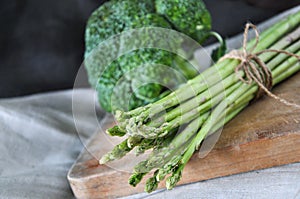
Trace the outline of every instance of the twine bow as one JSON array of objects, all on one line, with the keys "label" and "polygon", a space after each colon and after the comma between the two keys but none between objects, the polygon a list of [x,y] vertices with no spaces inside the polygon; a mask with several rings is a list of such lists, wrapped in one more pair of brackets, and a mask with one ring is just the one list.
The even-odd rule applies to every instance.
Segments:
[{"label": "twine bow", "polygon": [[[270,91],[272,87],[273,83],[272,74],[270,70],[266,65],[258,56],[261,54],[268,52],[282,53],[291,56],[295,57],[300,60],[300,56],[283,50],[269,49],[264,50],[254,53],[254,49],[255,50],[259,42],[259,33],[255,25],[251,24],[252,23],[247,23],[244,31],[243,38],[243,43],[242,50],[233,50],[228,53],[221,58],[220,61],[229,58],[240,60],[240,64],[235,68],[235,72],[239,79],[243,82],[250,85],[253,81],[257,84],[259,89],[256,95],[256,99],[260,97],[265,93],[274,99],[288,106],[291,106],[296,108],[300,108],[300,105],[290,102],[274,94]],[[251,49],[247,51],[247,44],[249,28],[252,28],[255,32],[255,43]],[[243,71],[245,73],[245,77],[240,75],[239,71]]]}]

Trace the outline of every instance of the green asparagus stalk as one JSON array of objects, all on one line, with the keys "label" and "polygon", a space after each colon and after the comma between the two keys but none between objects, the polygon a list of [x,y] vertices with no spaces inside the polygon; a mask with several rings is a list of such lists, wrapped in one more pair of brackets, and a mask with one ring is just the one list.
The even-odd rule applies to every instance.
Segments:
[{"label": "green asparagus stalk", "polygon": [[[178,119],[172,122],[167,126],[163,126],[163,132],[168,132],[167,129],[170,128],[181,125],[183,123],[187,120],[187,121],[191,118],[195,117],[198,114],[190,114],[192,113],[185,115],[187,119],[186,120],[182,120],[182,118],[176,118]],[[130,150],[123,147],[121,147],[121,149],[125,149],[123,154],[122,155],[118,155],[113,158],[113,156],[112,155],[108,156],[109,158],[105,157],[105,158],[102,158],[102,160],[105,159],[106,158],[108,160],[104,161],[101,161],[101,163],[119,158],[125,155]],[[286,38],[281,40],[279,41],[281,42],[277,42],[281,45],[276,44],[272,47],[274,48],[279,46],[279,47],[288,45],[290,43],[287,41],[291,41],[295,39],[286,39]],[[168,113],[166,117],[172,118],[172,114],[174,115],[173,113],[177,111],[177,114],[179,111],[177,110],[181,110],[185,108],[184,104],[183,103],[182,107],[175,109],[169,113]],[[286,50],[293,50],[299,45],[297,45],[299,41],[297,42],[289,48]],[[112,152],[112,154],[117,152],[120,153],[120,147],[118,147],[119,149]],[[281,55],[281,59],[276,58],[277,61],[281,61],[284,56]],[[205,110],[202,106],[198,107],[198,110]],[[145,129],[141,132],[149,132],[149,130],[147,129]],[[186,104],[190,105],[195,103],[192,103],[186,102]],[[199,100],[198,99],[201,97],[197,96],[195,99]],[[211,107],[207,106],[206,106],[208,110]],[[225,78],[225,80],[225,84],[230,81],[228,81],[227,82]],[[234,73],[232,77],[236,77]],[[180,123],[176,121],[181,121],[181,123]],[[211,103],[207,103],[205,105],[209,104]],[[290,35],[288,38],[291,38]],[[194,111],[191,113],[195,112],[197,111]],[[296,35],[293,33],[292,33],[292,34]],[[190,107],[188,106],[187,106],[188,108]]]},{"label": "green asparagus stalk", "polygon": [[105,164],[107,162],[117,159],[119,159],[124,156],[129,152],[133,149],[132,148],[128,146],[127,141],[128,143],[128,139],[127,139],[122,142],[114,147],[113,150],[104,155],[99,161],[100,164]]},{"label": "green asparagus stalk", "polygon": [[[166,187],[169,189],[173,188],[181,178],[183,169],[193,154],[200,146],[204,139],[215,132],[234,117],[245,108],[250,101],[254,99],[258,90],[256,83],[246,84],[241,82],[234,70],[241,61],[231,59],[226,59],[219,62],[165,97],[151,104],[126,112],[117,111],[115,116],[119,125],[108,130],[109,134],[115,136],[122,136],[127,135],[128,137],[100,160],[101,163],[120,158],[130,151],[135,147],[142,152],[149,149],[153,150],[146,160],[141,162],[135,166],[133,175],[129,178],[129,184],[136,186],[146,174],[155,169],[153,176],[146,181],[145,192],[150,192],[156,189],[159,182],[169,174],[166,181]],[[260,35],[260,41],[254,51],[255,53],[268,48],[272,49],[283,50],[300,55],[300,28],[298,27],[300,23],[300,12],[293,14],[269,28]],[[271,71],[273,79],[273,85],[277,84],[300,70],[300,64],[297,58],[273,52],[269,53],[260,54],[259,57],[268,67]],[[251,49],[256,42],[253,40],[248,42],[247,49]],[[178,134],[173,130],[186,125],[183,129],[179,130]],[[239,75],[244,76],[244,72],[240,70]]]},{"label": "green asparagus stalk", "polygon": [[[205,137],[215,125],[219,127],[223,125],[228,122],[228,119],[225,119],[224,123],[219,124],[217,123],[211,123],[209,119],[203,125],[197,135],[193,140],[185,153],[180,161],[180,166],[173,172],[172,176],[167,179],[166,187],[169,189],[173,188],[180,179],[183,168],[191,157],[195,150],[197,150],[201,143]],[[230,109],[235,112],[232,114],[237,114],[253,99],[255,95],[254,95],[257,91],[258,87],[254,82],[252,85],[248,85],[244,84],[242,90],[248,90],[246,93],[242,94],[242,97],[237,97],[240,90],[237,91],[236,96],[234,94],[227,98],[220,104],[213,111],[217,111],[219,107],[224,107],[223,103],[228,104]],[[292,74],[285,70],[291,68],[290,66],[295,64],[295,67],[300,66],[300,63],[293,57],[288,59],[288,61],[283,63],[279,65],[276,69],[282,71],[286,79],[288,77]],[[230,107],[234,104],[238,104],[243,102],[241,108],[235,109]],[[275,80],[278,76],[276,73],[275,75],[273,70],[272,74]],[[224,114],[227,111],[218,111]],[[300,51],[296,54],[299,55]],[[231,114],[229,114],[229,119]]]}]

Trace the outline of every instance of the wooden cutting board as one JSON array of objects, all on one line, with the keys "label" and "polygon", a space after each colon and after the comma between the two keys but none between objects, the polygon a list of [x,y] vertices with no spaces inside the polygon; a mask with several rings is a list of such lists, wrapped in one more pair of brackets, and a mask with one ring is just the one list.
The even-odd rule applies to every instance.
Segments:
[{"label": "wooden cutting board", "polygon": [[[225,126],[219,140],[212,151],[204,158],[200,158],[197,153],[194,154],[184,170],[182,179],[179,184],[185,184],[233,174],[271,167],[296,162],[300,162],[300,110],[285,106],[268,97],[264,97],[251,105]],[[131,173],[116,170],[104,165],[99,165],[98,160],[91,155],[99,153],[99,146],[101,142],[100,137],[96,134],[90,141],[88,146],[89,152],[84,149],[68,173],[68,179],[74,193],[77,198],[114,198],[138,193],[143,191],[144,181],[134,188],[128,185],[127,181]],[[273,90],[273,92],[290,101],[300,104],[300,72],[284,82]],[[160,188],[164,187],[164,183],[160,183]]]}]

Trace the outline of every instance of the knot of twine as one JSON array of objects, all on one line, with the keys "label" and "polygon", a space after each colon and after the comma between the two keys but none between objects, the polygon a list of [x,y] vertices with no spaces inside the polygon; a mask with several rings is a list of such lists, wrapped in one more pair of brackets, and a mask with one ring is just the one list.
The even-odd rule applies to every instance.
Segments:
[{"label": "knot of twine", "polygon": [[[258,56],[259,55],[268,52],[282,53],[291,56],[295,57],[300,60],[300,56],[283,50],[269,49],[263,50],[255,53],[254,51],[259,43],[259,33],[255,25],[251,24],[252,23],[247,23],[244,31],[243,38],[243,43],[242,50],[232,50],[227,54],[223,56],[220,60],[221,61],[227,58],[235,59],[240,60],[240,64],[235,68],[235,72],[239,79],[246,84],[250,84],[254,81],[258,86],[258,91],[256,95],[256,99],[257,99],[266,93],[270,97],[288,106],[291,106],[296,108],[300,108],[300,105],[290,102],[274,94],[270,91],[273,85],[273,81],[272,74],[270,70],[266,65]],[[255,43],[250,50],[247,50],[247,46],[248,34],[250,27],[255,31]],[[239,71],[243,71],[245,75],[243,76],[240,75]]]}]

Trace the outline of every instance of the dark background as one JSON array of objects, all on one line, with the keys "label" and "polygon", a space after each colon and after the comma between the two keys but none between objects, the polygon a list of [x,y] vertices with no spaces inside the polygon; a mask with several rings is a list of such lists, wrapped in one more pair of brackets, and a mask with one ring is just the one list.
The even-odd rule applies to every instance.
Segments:
[{"label": "dark background", "polygon": [[[0,0],[0,49],[0,97],[10,97],[54,90],[58,90],[72,88],[76,73],[82,62],[84,49],[84,30],[86,21],[91,12],[104,2],[100,0]],[[278,13],[295,5],[300,4],[299,0],[233,0],[205,0],[208,9],[211,13],[213,22],[213,29],[222,35],[228,37],[243,31],[244,24],[248,21],[256,24],[277,14]]]}]

